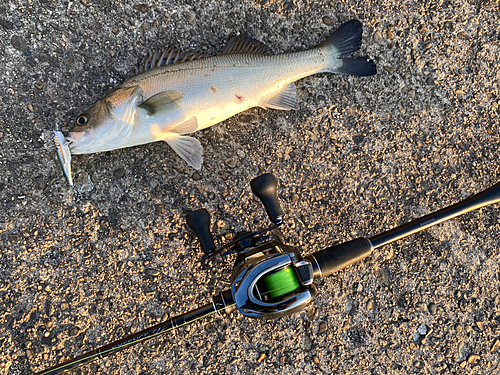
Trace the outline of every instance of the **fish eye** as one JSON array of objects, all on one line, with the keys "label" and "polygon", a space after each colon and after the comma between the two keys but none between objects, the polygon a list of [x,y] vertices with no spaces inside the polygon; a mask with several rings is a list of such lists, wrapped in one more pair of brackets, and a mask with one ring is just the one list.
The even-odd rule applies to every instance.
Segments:
[{"label": "fish eye", "polygon": [[88,122],[87,114],[81,114],[77,119],[76,121],[77,125],[83,125]]}]

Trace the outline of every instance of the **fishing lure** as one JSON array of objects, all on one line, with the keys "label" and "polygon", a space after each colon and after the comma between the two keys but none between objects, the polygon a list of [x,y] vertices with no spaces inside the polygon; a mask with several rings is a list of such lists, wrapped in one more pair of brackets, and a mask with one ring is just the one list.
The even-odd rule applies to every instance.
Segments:
[{"label": "fishing lure", "polygon": [[59,126],[57,124],[53,133],[54,141],[56,146],[58,162],[63,172],[63,174],[70,186],[73,187],[73,184],[71,168],[71,154],[69,146],[69,143],[66,139]]}]

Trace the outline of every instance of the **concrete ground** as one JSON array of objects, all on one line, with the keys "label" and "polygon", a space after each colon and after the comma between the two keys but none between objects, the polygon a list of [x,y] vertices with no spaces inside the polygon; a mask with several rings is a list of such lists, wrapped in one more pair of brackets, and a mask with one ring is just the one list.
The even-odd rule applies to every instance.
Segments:
[{"label": "concrete ground", "polygon": [[[249,181],[263,172],[273,172],[279,180],[279,194],[288,224],[280,231],[284,240],[307,254],[360,236],[371,236],[463,199],[500,181],[499,113],[500,31],[498,0],[381,1],[222,1],[2,0],[0,10],[0,374],[31,374],[211,301],[211,296],[228,287],[233,258],[217,261],[212,269],[201,268],[202,253],[183,219],[188,211],[205,206],[212,214],[213,231],[220,246],[237,231],[262,227],[268,224],[263,208],[250,192]],[[73,371],[72,374],[419,374],[500,374],[500,205],[483,208],[378,250],[372,257],[318,283],[319,295],[305,311],[271,321],[250,320],[236,313],[212,317]],[[169,45],[216,54],[233,35],[251,36],[279,52],[308,49],[323,41],[341,22],[358,18],[364,26],[362,51],[376,61],[379,73],[369,79],[322,74],[297,81],[298,111],[252,109],[195,135],[204,146],[205,160],[200,173],[190,168],[164,143],[73,157],[75,188],[70,190],[58,166],[51,133],[57,123],[67,133],[80,113],[132,74],[150,50]]]}]

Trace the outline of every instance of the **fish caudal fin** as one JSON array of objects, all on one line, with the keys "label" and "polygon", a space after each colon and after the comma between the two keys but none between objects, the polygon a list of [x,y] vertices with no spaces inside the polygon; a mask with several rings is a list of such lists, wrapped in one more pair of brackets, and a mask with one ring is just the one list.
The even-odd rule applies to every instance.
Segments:
[{"label": "fish caudal fin", "polygon": [[203,160],[203,150],[200,142],[196,139],[191,137],[178,135],[179,134],[172,133],[171,137],[164,139],[174,151],[185,161],[191,166],[197,170],[200,170]]},{"label": "fish caudal fin", "polygon": [[376,67],[375,62],[367,57],[352,57],[351,54],[359,50],[362,42],[362,23],[356,20],[352,20],[341,25],[333,34],[329,39],[322,43],[319,47],[330,48],[335,57],[331,67],[326,70],[333,73],[348,75],[359,76],[357,77],[376,75]]}]

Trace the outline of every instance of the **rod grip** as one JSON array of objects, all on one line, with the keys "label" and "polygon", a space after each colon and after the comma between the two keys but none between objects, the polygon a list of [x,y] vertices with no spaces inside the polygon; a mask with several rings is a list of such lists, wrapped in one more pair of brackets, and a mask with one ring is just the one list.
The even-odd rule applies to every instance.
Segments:
[{"label": "rod grip", "polygon": [[306,257],[310,260],[314,268],[315,262],[318,269],[314,269],[315,277],[323,277],[328,276],[361,260],[369,256],[374,251],[371,242],[365,238],[358,238],[342,244],[329,247],[312,254]]}]

